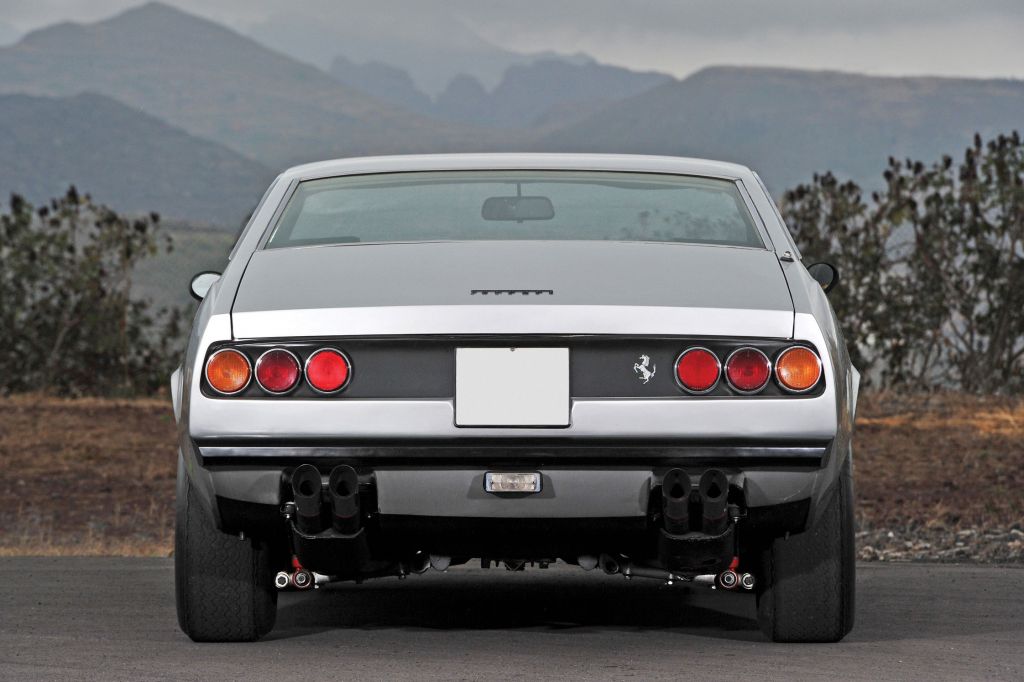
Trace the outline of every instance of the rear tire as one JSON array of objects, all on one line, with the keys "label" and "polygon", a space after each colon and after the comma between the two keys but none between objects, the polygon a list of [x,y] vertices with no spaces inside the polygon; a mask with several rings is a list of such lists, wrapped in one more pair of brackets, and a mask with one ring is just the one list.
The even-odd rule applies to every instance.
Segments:
[{"label": "rear tire", "polygon": [[757,593],[758,625],[767,637],[776,642],[837,642],[850,632],[854,623],[855,567],[852,475],[847,460],[817,523],[800,534],[774,539],[762,555],[762,589]]},{"label": "rear tire", "polygon": [[269,632],[275,624],[277,606],[277,591],[273,584],[269,551],[266,545],[255,540],[226,534],[218,530],[201,504],[183,467],[179,462],[176,508],[175,558],[175,586],[178,621],[183,632],[196,642],[220,642],[253,641]]}]

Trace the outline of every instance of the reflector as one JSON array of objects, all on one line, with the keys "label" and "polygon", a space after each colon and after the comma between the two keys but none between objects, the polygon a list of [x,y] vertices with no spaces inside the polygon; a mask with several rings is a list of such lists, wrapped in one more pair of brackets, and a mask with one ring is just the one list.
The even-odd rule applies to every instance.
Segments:
[{"label": "reflector", "polygon": [[805,347],[795,346],[785,350],[777,357],[775,371],[777,380],[785,389],[795,392],[804,392],[814,387],[820,379],[822,370],[820,360],[814,352]]},{"label": "reflector", "polygon": [[351,370],[350,364],[346,356],[338,350],[331,348],[326,348],[315,351],[306,361],[305,373],[307,381],[313,389],[323,393],[332,393],[343,389],[349,381]]},{"label": "reflector", "polygon": [[207,362],[205,370],[207,381],[214,390],[225,395],[232,395],[240,392],[248,386],[251,376],[251,367],[248,358],[239,351],[232,349],[221,349],[213,354]]},{"label": "reflector", "polygon": [[731,386],[736,390],[747,393],[757,392],[766,385],[770,376],[770,363],[766,355],[758,349],[748,347],[744,347],[733,352],[726,361],[726,376]]}]

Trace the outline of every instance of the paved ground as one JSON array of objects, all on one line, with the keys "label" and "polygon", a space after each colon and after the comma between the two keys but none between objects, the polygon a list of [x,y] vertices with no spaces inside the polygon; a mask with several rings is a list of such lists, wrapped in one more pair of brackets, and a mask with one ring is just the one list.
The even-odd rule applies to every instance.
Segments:
[{"label": "paved ground", "polygon": [[1024,679],[1024,569],[957,566],[867,564],[859,568],[857,625],[852,635],[839,645],[776,645],[765,642],[753,622],[753,598],[607,576],[568,567],[513,573],[460,568],[447,573],[324,588],[313,593],[282,595],[277,627],[262,643],[238,645],[195,645],[178,632],[174,613],[171,560],[70,558],[42,559],[0,558],[0,679],[279,679],[504,679],[520,677],[675,679],[825,678],[844,679]]}]

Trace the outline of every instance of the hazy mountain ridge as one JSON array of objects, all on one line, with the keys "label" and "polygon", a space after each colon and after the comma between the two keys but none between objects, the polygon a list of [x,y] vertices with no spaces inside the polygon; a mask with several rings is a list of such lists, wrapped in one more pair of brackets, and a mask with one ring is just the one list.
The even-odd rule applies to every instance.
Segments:
[{"label": "hazy mountain ridge", "polygon": [[[67,96],[86,91],[100,92],[126,106],[94,105],[93,110],[111,112],[108,123],[80,103],[32,104],[51,111],[36,121],[24,117],[4,131],[25,141],[5,140],[5,187],[27,187],[26,191],[58,191],[73,181],[120,208],[142,208],[236,227],[240,208],[259,196],[273,172],[297,162],[364,154],[460,151],[604,151],[700,156],[742,162],[757,169],[776,193],[829,169],[863,183],[877,182],[889,155],[933,160],[943,153],[959,154],[975,131],[988,135],[1024,127],[1024,81],[873,77],[846,73],[736,67],[711,67],[682,80],[597,63],[583,56],[531,55],[532,63],[509,67],[492,91],[474,76],[459,77],[433,102],[406,71],[390,63],[336,62],[349,73],[347,86],[314,67],[289,58],[217,24],[154,2],[94,24],[62,23],[28,34],[15,46],[0,49],[0,93]],[[142,159],[129,153],[131,146],[166,149],[150,159],[152,171],[177,179],[144,191],[130,184],[146,171]],[[196,177],[207,183],[181,192]],[[60,125],[80,136],[69,142]],[[466,123],[435,120],[438,115]]]},{"label": "hazy mountain ridge", "polygon": [[194,134],[213,139],[266,164],[278,166],[336,156],[434,149],[450,141],[461,145],[467,131],[458,131],[379,101],[356,90],[345,87],[323,72],[273,51],[222,26],[159,3],[150,3],[94,24],[63,23],[30,33],[14,46],[0,49],[0,91],[62,96],[90,90],[108,95]]},{"label": "hazy mountain ridge", "polygon": [[744,163],[758,170],[775,193],[809,179],[813,172],[831,170],[864,183],[878,183],[888,156],[935,160],[945,153],[960,155],[976,131],[988,136],[1024,127],[1024,81],[961,79],[924,77],[890,78],[845,73],[745,67],[714,67],[611,105],[593,115],[542,137],[534,148],[545,150],[647,153],[707,157]]},{"label": "hazy mountain ridge", "polygon": [[379,0],[369,3],[359,0],[305,0],[254,25],[248,33],[264,44],[326,70],[339,54],[357,63],[377,62],[395,66],[409,74],[419,89],[431,97],[442,91],[456,74],[465,73],[480,81],[487,88],[493,88],[510,65],[530,62],[535,55],[520,54],[500,47],[484,39],[442,2],[424,2],[410,3],[399,0]]},{"label": "hazy mountain ridge", "polygon": [[244,220],[274,176],[274,172],[218,144],[192,136],[161,121],[99,94],[86,93],[64,98],[55,98],[24,95],[0,95],[0,180],[0,197],[16,192],[37,204],[64,193],[71,184],[120,210],[139,213],[155,211],[166,217],[237,227]]},{"label": "hazy mountain ridge", "polygon": [[460,74],[433,100],[418,88],[410,75],[398,67],[378,62],[358,64],[343,57],[335,58],[330,73],[342,83],[420,114],[458,123],[501,128],[529,128],[582,117],[611,102],[629,97],[674,80],[670,75],[653,72],[639,72],[586,59],[548,55],[538,57],[530,63],[509,66],[495,88],[491,90],[471,74]]}]

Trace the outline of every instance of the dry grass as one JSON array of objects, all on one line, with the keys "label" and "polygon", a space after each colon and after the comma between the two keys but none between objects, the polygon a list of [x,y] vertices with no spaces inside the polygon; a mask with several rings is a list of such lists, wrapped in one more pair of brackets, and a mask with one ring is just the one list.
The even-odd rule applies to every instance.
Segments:
[{"label": "dry grass", "polygon": [[[174,482],[176,457],[175,429],[168,400],[154,399],[126,401],[93,399],[65,400],[36,396],[0,398],[0,555],[169,555],[172,546]],[[858,513],[862,558],[940,557],[1020,561],[1024,522],[1024,401],[1004,398],[945,395],[912,397],[880,394],[862,397],[855,440]],[[976,553],[958,549],[987,534],[995,550]]]},{"label": "dry grass", "polygon": [[0,555],[23,554],[74,555],[168,555],[172,544],[174,483],[176,462],[175,428],[168,400],[123,401],[91,399],[65,400],[36,396],[20,396],[0,401]]}]

